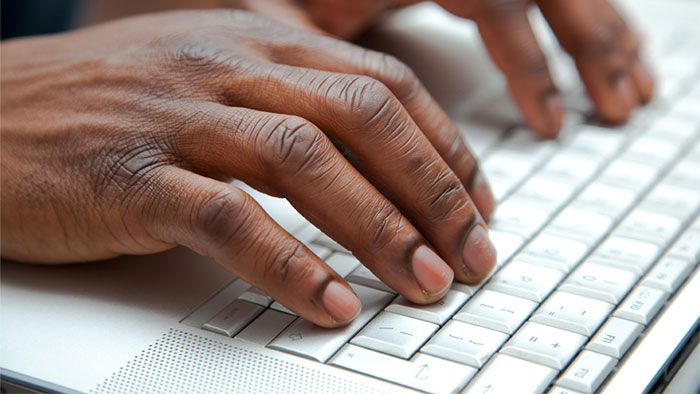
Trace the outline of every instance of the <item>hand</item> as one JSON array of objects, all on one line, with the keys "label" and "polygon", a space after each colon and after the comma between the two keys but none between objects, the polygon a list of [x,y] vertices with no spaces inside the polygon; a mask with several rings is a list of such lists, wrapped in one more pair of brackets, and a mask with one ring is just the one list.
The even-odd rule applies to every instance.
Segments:
[{"label": "hand", "polygon": [[[562,124],[563,106],[549,72],[545,57],[539,47],[530,26],[527,12],[533,2],[539,7],[564,49],[572,55],[600,119],[615,124],[625,122],[634,108],[650,100],[653,89],[652,75],[639,59],[640,40],[628,27],[623,19],[607,0],[437,0],[439,4],[455,15],[474,20],[493,59],[506,76],[512,94],[529,126],[542,135],[553,138],[558,132]],[[365,28],[387,8],[419,2],[415,0],[305,0],[300,2],[311,20],[330,33],[348,38]],[[292,11],[275,16],[301,27],[310,23],[293,21]],[[269,6],[264,6],[265,1],[248,1],[249,7],[265,13]],[[266,0],[270,2],[292,8],[290,0]]]},{"label": "hand", "polygon": [[349,249],[382,280],[415,303],[433,302],[445,294],[453,277],[469,283],[482,279],[493,266],[495,256],[482,219],[492,212],[493,200],[475,159],[460,138],[456,128],[405,65],[390,57],[328,37],[288,28],[242,11],[171,12],[127,19],[61,35],[2,42],[2,253],[5,258],[33,262],[87,261],[121,255],[159,252],[180,244],[210,256],[243,279],[263,289],[294,311],[324,327],[345,324],[361,307],[346,282],[270,218],[253,199],[229,182],[234,177],[272,195],[285,197],[312,222]]}]

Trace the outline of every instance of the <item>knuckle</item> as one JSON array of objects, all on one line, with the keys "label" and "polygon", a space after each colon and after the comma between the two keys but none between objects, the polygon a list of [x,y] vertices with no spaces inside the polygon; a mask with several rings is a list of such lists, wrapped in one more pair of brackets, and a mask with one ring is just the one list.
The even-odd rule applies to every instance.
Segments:
[{"label": "knuckle", "polygon": [[253,217],[248,208],[249,197],[241,191],[230,190],[225,192],[215,194],[203,201],[195,211],[192,217],[192,228],[194,233],[203,237],[209,253],[228,248],[237,243],[245,236],[245,229],[250,228]]},{"label": "knuckle", "polygon": [[364,246],[368,252],[375,255],[379,253],[396,239],[403,226],[403,217],[399,211],[392,206],[386,205],[377,209],[367,216],[366,223],[358,227],[364,229],[371,229],[371,236],[369,245]]},{"label": "knuckle", "polygon": [[258,141],[257,146],[259,158],[269,170],[278,174],[281,172],[285,175],[293,176],[303,172],[315,173],[326,164],[328,147],[319,130],[311,123],[301,118],[295,117],[286,117],[281,120],[271,121],[264,125],[257,135]]},{"label": "knuckle", "polygon": [[381,123],[393,113],[397,110],[396,99],[388,88],[376,79],[365,76],[357,76],[346,82],[341,90],[341,99],[344,104],[347,112],[345,120],[350,128],[354,130],[361,130],[371,128]]},{"label": "knuckle", "polygon": [[469,203],[463,186],[459,180],[448,170],[443,170],[438,176],[434,177],[427,190],[425,200],[427,208],[426,211],[426,218],[431,222],[441,222],[453,219],[456,213],[464,208]]},{"label": "knuckle", "polygon": [[261,277],[265,283],[293,283],[301,281],[312,273],[314,269],[314,265],[313,261],[304,251],[302,246],[297,242],[289,242],[278,246],[278,247],[268,253],[274,254],[265,260],[267,263],[261,265],[262,269]]},{"label": "knuckle", "polygon": [[416,95],[421,89],[421,83],[411,68],[395,57],[387,54],[368,51],[367,60],[370,69],[374,70],[379,79],[390,89],[399,101],[405,101],[409,100]]}]

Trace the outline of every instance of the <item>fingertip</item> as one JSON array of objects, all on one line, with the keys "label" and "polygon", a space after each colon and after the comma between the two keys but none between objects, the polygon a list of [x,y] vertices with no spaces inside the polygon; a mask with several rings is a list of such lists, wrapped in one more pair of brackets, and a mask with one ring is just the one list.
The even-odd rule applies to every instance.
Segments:
[{"label": "fingertip", "polygon": [[635,60],[631,66],[630,73],[633,79],[637,89],[639,97],[642,103],[647,103],[652,99],[654,91],[654,78],[648,67],[643,64],[640,60]]},{"label": "fingertip", "polygon": [[421,245],[415,250],[412,260],[412,269],[419,286],[422,288],[426,298],[425,302],[433,301],[443,296],[449,289],[454,277],[454,272],[447,263],[426,245]]},{"label": "fingertip", "polygon": [[540,131],[541,135],[546,138],[555,138],[558,134],[562,126],[564,114],[564,106],[561,98],[558,93],[550,93],[545,96],[544,103],[544,113],[546,128]]},{"label": "fingertip", "polygon": [[355,318],[361,311],[361,303],[353,291],[346,285],[332,279],[327,285],[322,296],[322,302],[324,307],[331,317],[334,325],[338,326],[347,324]]},{"label": "fingertip", "polygon": [[494,245],[490,240],[486,229],[481,225],[477,225],[472,228],[465,241],[462,254],[463,262],[463,270],[467,277],[467,281],[474,282],[481,280],[492,270],[495,264],[497,252]]},{"label": "fingertip", "polygon": [[481,171],[478,171],[473,182],[470,192],[470,197],[478,209],[479,213],[486,222],[490,221],[490,217],[494,210],[496,205],[495,198],[485,177]]}]

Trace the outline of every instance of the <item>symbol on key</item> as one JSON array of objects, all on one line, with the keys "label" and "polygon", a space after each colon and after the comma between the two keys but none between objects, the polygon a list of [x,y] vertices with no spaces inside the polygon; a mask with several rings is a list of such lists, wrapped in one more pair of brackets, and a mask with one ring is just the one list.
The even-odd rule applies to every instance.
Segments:
[{"label": "symbol on key", "polygon": [[561,347],[561,346],[558,342],[556,343],[551,344],[552,347],[556,349],[557,348]]},{"label": "symbol on key", "polygon": [[606,334],[602,341],[603,342],[609,344],[610,344],[614,341],[616,337],[615,336],[610,334]]},{"label": "symbol on key", "polygon": [[589,370],[590,369],[584,368],[580,368],[575,374],[576,377],[581,378],[585,378],[586,374],[588,374]]},{"label": "symbol on key", "polygon": [[483,346],[485,344],[482,342],[477,342],[470,340],[469,339],[469,343],[479,346]]},{"label": "symbol on key", "polygon": [[295,332],[297,333],[292,333],[287,337],[293,341],[295,341],[303,339],[303,337],[301,333],[299,332]]},{"label": "symbol on key", "polygon": [[533,336],[528,340],[531,342],[536,342],[538,339],[538,337],[534,336]]},{"label": "symbol on key", "polygon": [[419,368],[418,372],[416,374],[416,378],[420,380],[424,380],[428,379],[429,375],[429,366],[426,364],[422,364]]}]

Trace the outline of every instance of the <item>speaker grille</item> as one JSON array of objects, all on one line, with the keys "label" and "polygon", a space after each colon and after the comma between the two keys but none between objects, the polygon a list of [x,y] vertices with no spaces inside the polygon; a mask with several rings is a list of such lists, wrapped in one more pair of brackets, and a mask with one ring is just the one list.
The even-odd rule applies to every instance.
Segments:
[{"label": "speaker grille", "polygon": [[97,394],[118,393],[285,393],[293,392],[298,393],[366,393],[381,392],[374,388],[344,378],[331,375],[312,369],[207,338],[175,329],[171,329],[159,339],[90,392]]}]

